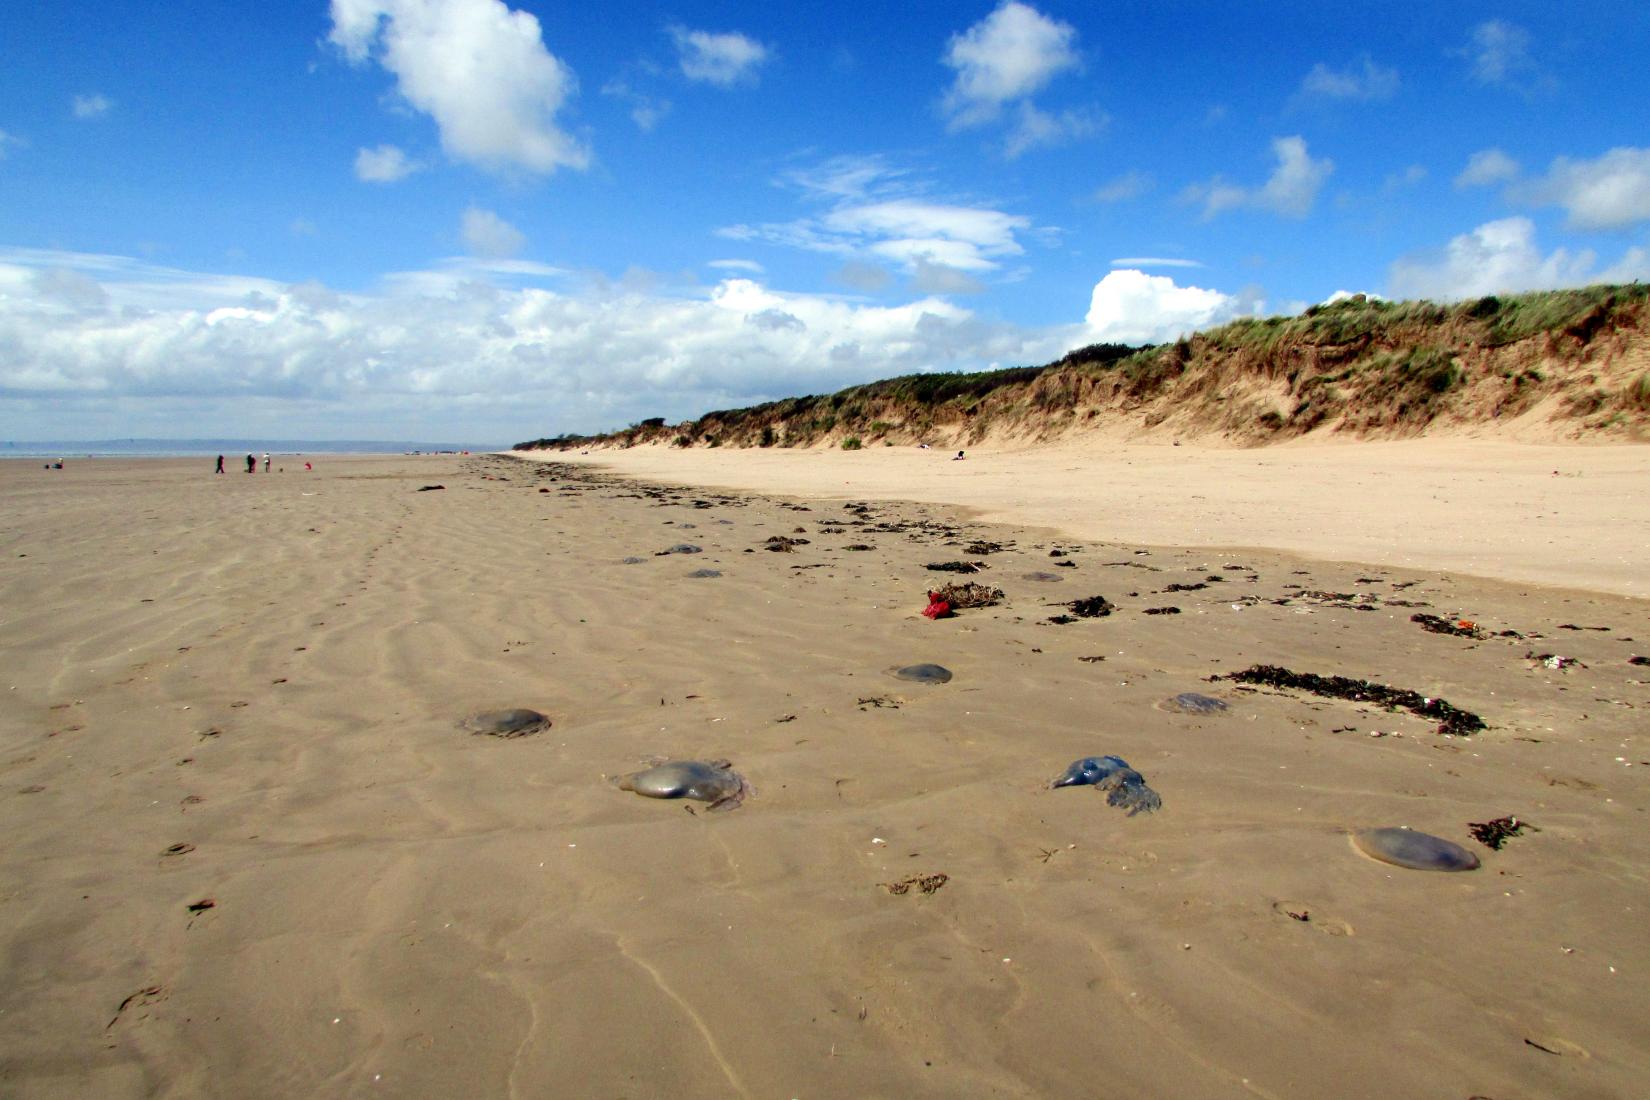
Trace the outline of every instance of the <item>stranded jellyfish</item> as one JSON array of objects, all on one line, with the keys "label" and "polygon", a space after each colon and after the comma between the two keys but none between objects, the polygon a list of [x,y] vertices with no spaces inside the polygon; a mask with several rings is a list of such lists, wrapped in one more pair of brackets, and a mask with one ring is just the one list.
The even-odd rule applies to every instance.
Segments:
[{"label": "stranded jellyfish", "polygon": [[923,683],[940,684],[949,682],[952,678],[952,673],[941,665],[925,663],[895,668],[891,673],[898,679]]},{"label": "stranded jellyfish", "polygon": [[521,737],[540,732],[551,725],[550,718],[532,709],[519,708],[481,713],[466,720],[462,726],[475,734],[507,739]]},{"label": "stranded jellyfish", "polygon": [[1081,785],[1093,785],[1099,790],[1108,791],[1107,800],[1109,805],[1125,809],[1131,817],[1140,812],[1153,812],[1161,807],[1161,797],[1147,785],[1140,773],[1134,770],[1120,757],[1107,755],[1102,757],[1086,757],[1073,762],[1063,773],[1051,783],[1051,788]]},{"label": "stranded jellyfish", "polygon": [[620,789],[655,798],[686,798],[710,803],[710,810],[731,810],[755,791],[742,776],[731,770],[731,762],[725,760],[712,762],[675,760],[662,762],[646,769],[620,777],[616,782]]},{"label": "stranded jellyfish", "polygon": [[1460,845],[1445,839],[1403,828],[1383,827],[1356,831],[1352,835],[1352,842],[1359,851],[1375,860],[1411,869],[1442,871],[1469,871],[1481,866],[1478,857]]},{"label": "stranded jellyfish", "polygon": [[1199,715],[1215,715],[1227,711],[1229,705],[1220,699],[1194,692],[1184,692],[1163,701],[1158,705],[1164,710],[1176,713]]}]

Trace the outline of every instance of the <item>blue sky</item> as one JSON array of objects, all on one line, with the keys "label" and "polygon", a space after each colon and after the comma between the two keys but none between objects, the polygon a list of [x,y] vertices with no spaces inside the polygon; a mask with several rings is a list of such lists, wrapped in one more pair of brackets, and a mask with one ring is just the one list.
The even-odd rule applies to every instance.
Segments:
[{"label": "blue sky", "polygon": [[1439,298],[1650,277],[1650,15],[1626,4],[836,3],[550,3],[537,0],[275,0],[259,5],[28,5],[8,14],[0,57],[0,439],[234,435],[327,438],[458,438],[500,442],[699,412],[910,372],[1041,363],[1096,340],[1156,341],[1245,314],[1289,313],[1344,291]]}]

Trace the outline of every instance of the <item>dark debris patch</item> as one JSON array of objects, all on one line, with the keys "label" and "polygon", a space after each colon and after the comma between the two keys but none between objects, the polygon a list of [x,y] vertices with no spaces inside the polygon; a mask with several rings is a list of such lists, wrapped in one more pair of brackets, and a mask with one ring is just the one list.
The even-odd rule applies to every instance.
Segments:
[{"label": "dark debris patch", "polygon": [[1513,816],[1505,816],[1485,822],[1468,824],[1468,828],[1472,836],[1481,843],[1493,850],[1499,851],[1507,839],[1521,835],[1523,830],[1539,831],[1536,827]]},{"label": "dark debris patch", "polygon": [[1439,733],[1465,736],[1489,728],[1479,715],[1456,708],[1445,700],[1423,696],[1417,692],[1345,677],[1295,672],[1279,666],[1255,665],[1248,669],[1211,678],[1216,680],[1225,679],[1244,684],[1254,684],[1304,691],[1325,697],[1372,703],[1390,709],[1404,709],[1423,717],[1437,720]]},{"label": "dark debris patch", "polygon": [[1143,614],[1150,615],[1176,615],[1181,614],[1181,609],[1175,606],[1164,606],[1144,609]]},{"label": "dark debris patch", "polygon": [[1467,620],[1452,621],[1438,616],[1424,613],[1416,613],[1411,616],[1411,621],[1421,625],[1423,629],[1433,633],[1481,640],[1488,636],[1486,632]]},{"label": "dark debris patch", "polygon": [[924,567],[928,570],[939,572],[949,572],[963,574],[973,574],[984,570],[988,567],[985,562],[975,561],[930,562]]},{"label": "dark debris patch", "polygon": [[1089,618],[1109,616],[1117,608],[1103,596],[1098,595],[1072,601],[1065,605],[1075,615],[1080,618]]},{"label": "dark debris patch", "polygon": [[1004,592],[1000,589],[972,582],[949,583],[928,594],[931,601],[943,601],[953,609],[963,609],[993,606],[1004,598]]}]

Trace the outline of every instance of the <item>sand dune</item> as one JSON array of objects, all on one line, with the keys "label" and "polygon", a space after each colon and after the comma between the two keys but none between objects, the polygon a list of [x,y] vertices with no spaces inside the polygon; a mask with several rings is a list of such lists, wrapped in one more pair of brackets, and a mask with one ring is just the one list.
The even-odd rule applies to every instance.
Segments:
[{"label": "sand dune", "polygon": [[[0,463],[0,618],[8,704],[0,715],[0,931],[10,980],[0,990],[0,1093],[9,1097],[242,1095],[1634,1097],[1650,1072],[1643,720],[1650,632],[1639,558],[1607,532],[1645,522],[1615,494],[1634,471],[1633,458],[1575,449],[1555,480],[1541,458],[1465,485],[1389,463],[1413,532],[1410,564],[1380,549],[1321,457],[1270,451],[1270,473],[1312,479],[1320,496],[1268,519],[1315,556],[1174,546],[1227,540],[1219,520],[1173,535],[1193,504],[1173,477],[1213,478],[1180,452],[1109,474],[1058,468],[1012,498],[844,509],[840,501],[1012,483],[985,455],[907,482],[908,455],[797,455],[794,466],[844,481],[782,498],[626,481],[596,470],[485,457],[329,458],[312,473],[211,476],[197,461]],[[1482,715],[1490,729],[1459,739],[1406,712],[1206,678],[1264,663],[1412,688]],[[730,813],[622,793],[609,780],[654,756],[730,758],[758,793]],[[1405,824],[1474,847],[1485,866],[1456,876],[1408,871],[1354,853],[1348,829]],[[1161,812],[1127,818],[1095,791],[1046,786],[1076,756],[1124,756],[1164,798]],[[980,559],[1005,602],[935,623],[920,616],[933,561]],[[1570,552],[1497,542],[1495,494],[1557,510],[1550,530]],[[1484,509],[1458,518],[1489,548],[1465,576],[1467,545],[1425,539],[1435,490]],[[545,711],[553,727],[513,741],[464,733],[465,716],[512,705]],[[1070,508],[1089,527],[1061,535],[1038,486],[1094,479],[1119,494]],[[1511,813],[1539,827],[1490,852],[1466,826]],[[1416,612],[1521,634],[1473,639],[1424,632]],[[1223,716],[1175,715],[1158,704],[1188,689],[1225,699]],[[1227,478],[1231,513],[1258,523],[1254,474]],[[1055,626],[1063,602],[1103,593],[1112,615]],[[955,672],[939,687],[896,681],[887,670],[924,660]],[[940,889],[894,894],[882,884],[942,873]],[[780,459],[741,476],[781,490]],[[1558,572],[1523,578],[1521,562],[1540,554]],[[809,540],[788,554],[761,549],[772,535]],[[736,483],[734,463],[692,476]],[[1336,520],[1313,535],[1302,513]]]}]

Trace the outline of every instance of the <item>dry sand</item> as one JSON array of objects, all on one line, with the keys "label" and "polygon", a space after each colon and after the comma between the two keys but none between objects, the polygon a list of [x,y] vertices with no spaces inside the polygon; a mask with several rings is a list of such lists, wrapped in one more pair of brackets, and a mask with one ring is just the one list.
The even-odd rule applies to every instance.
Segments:
[{"label": "dry sand", "polygon": [[968,450],[963,462],[951,462],[954,452],[913,448],[733,450],[655,446],[597,450],[588,455],[528,451],[522,457],[594,463],[614,471],[676,483],[839,500],[861,497],[950,504],[983,521],[1045,527],[1070,537],[1122,540],[1146,546],[1265,547],[1328,560],[1369,562],[1650,597],[1650,447],[1640,445],[1562,446],[1432,436],[1406,442],[1301,443],[1254,450],[1097,440],[1026,449]]},{"label": "dry sand", "polygon": [[[1641,735],[1650,698],[1650,604],[1602,592],[1610,554],[1558,521],[1569,590],[1409,567],[1328,530],[1319,558],[1175,548],[1172,528],[1136,542],[966,521],[949,505],[812,503],[640,486],[594,471],[488,457],[326,458],[313,473],[210,475],[205,461],[0,462],[0,798],[1,1096],[592,1096],[1639,1097],[1650,1074],[1650,754]],[[1265,662],[1413,688],[1484,716],[1488,731],[1452,739],[1410,714],[1204,678]],[[606,781],[652,755],[732,759],[758,793],[729,813],[629,795]],[[1348,828],[1405,824],[1473,847],[1485,865],[1462,875],[1401,870],[1357,855]],[[1074,757],[1121,754],[1164,798],[1161,812],[1128,818],[1092,790],[1045,787]],[[935,623],[919,616],[929,561],[984,559],[1006,602]],[[465,716],[512,705],[544,710],[553,727],[513,741],[466,734]],[[1537,826],[1495,853],[1469,839],[1466,825],[1513,813]],[[1418,610],[1527,635],[1476,640],[1427,633],[1409,619]],[[1119,607],[1110,617],[1052,625],[1059,602],[1102,593]],[[1189,718],[1156,705],[1187,689],[1225,698],[1225,716]],[[1598,510],[1592,467],[1554,500],[1562,518]],[[954,670],[945,686],[902,683],[885,670],[928,660]],[[1146,512],[1165,494],[1138,468],[1127,507]],[[944,873],[937,892],[895,895],[878,884]],[[774,534],[809,540],[789,554],[759,549]],[[1547,652],[1582,659],[1564,672],[1526,658]],[[1424,514],[1424,477],[1396,499]],[[1477,571],[1510,574],[1505,549]],[[976,538],[1010,548],[965,555]],[[684,541],[703,553],[656,555]]]}]

